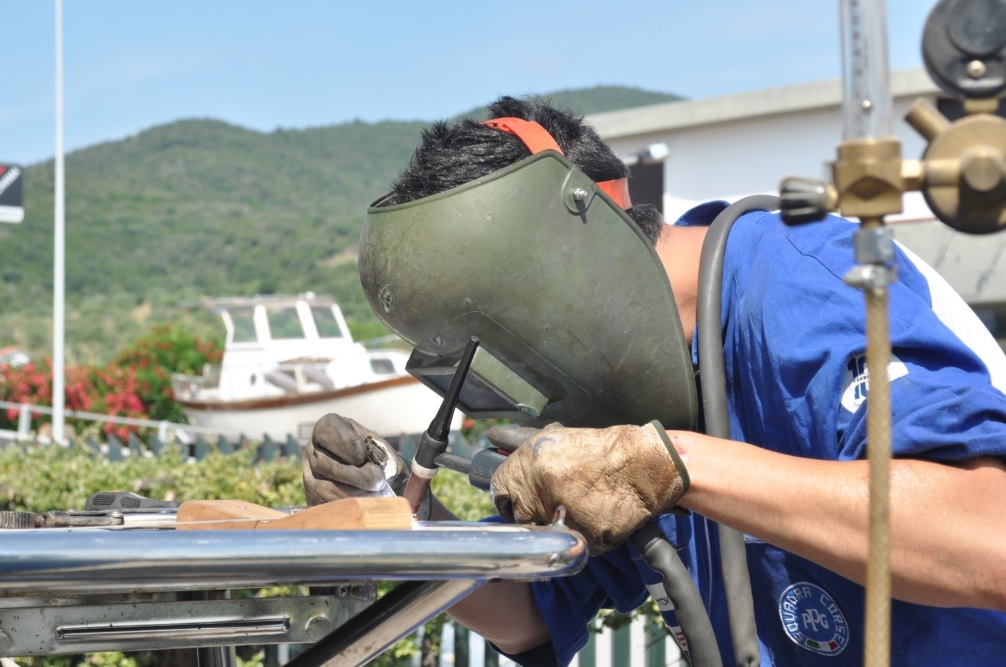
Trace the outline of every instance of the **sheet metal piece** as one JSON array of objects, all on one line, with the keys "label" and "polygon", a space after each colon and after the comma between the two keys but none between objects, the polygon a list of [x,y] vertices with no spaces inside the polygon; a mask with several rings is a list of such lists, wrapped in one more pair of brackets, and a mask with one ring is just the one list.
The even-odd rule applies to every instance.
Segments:
[{"label": "sheet metal piece", "polygon": [[0,655],[38,656],[111,650],[126,651],[270,643],[310,643],[319,640],[335,627],[337,615],[345,601],[331,596],[307,596],[303,597],[204,601],[106,602],[73,605],[9,607],[0,610]]}]

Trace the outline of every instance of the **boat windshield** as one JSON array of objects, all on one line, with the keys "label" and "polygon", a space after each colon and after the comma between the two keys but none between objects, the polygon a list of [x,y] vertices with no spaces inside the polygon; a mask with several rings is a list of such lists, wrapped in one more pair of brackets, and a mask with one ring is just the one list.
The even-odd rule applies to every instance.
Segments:
[{"label": "boat windshield", "polygon": [[331,307],[313,306],[311,309],[315,322],[319,336],[323,338],[338,338],[342,336],[342,332]]},{"label": "boat windshield", "polygon": [[253,309],[249,308],[244,308],[240,309],[232,309],[229,314],[232,322],[234,331],[232,340],[236,343],[247,343],[256,341],[256,334],[253,315]]},{"label": "boat windshield", "polygon": [[271,338],[275,340],[278,339],[304,339],[306,336],[296,309],[294,306],[278,309],[268,309],[267,314]]}]

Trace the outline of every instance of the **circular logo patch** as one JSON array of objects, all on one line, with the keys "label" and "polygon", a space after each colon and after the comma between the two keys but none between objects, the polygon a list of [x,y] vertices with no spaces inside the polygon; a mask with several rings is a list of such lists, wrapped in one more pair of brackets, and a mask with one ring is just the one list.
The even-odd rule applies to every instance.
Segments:
[{"label": "circular logo patch", "polygon": [[827,656],[837,656],[846,648],[849,638],[849,627],[843,613],[831,596],[820,587],[808,582],[799,582],[788,587],[781,595],[779,605],[780,618],[785,632],[794,643],[810,651]]}]

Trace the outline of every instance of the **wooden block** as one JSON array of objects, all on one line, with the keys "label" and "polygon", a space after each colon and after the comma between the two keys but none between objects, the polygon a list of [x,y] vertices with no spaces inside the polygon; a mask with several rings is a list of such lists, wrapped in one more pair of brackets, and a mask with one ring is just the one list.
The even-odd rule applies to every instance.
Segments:
[{"label": "wooden block", "polygon": [[257,522],[252,520],[277,520],[290,516],[283,512],[245,501],[224,499],[220,500],[203,500],[182,502],[178,509],[176,517],[176,530],[208,530],[253,529]]},{"label": "wooden block", "polygon": [[375,497],[371,498],[347,498],[304,509],[291,515],[258,505],[232,500],[206,501],[190,501],[181,504],[178,511],[176,530],[268,529],[335,530],[409,530],[412,525],[412,514],[408,502],[402,497]]},{"label": "wooden block", "polygon": [[311,507],[273,522],[260,524],[257,528],[266,529],[328,529],[351,530],[385,530],[412,529],[412,514],[408,501],[401,497],[369,497],[367,498],[347,498]]}]

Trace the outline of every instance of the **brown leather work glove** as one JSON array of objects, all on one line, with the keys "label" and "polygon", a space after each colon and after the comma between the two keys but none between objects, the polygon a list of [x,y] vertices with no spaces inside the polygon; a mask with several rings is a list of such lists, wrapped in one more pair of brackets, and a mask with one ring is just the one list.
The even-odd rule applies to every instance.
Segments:
[{"label": "brown leather work glove", "polygon": [[670,509],[688,490],[689,482],[687,472],[662,427],[656,421],[644,426],[617,426],[601,429],[579,429],[550,425],[519,446],[497,470],[492,478],[491,489],[495,505],[501,516],[510,522],[547,524],[551,522],[559,505],[566,506],[566,525],[585,536],[592,556],[604,553],[624,542],[650,518]]},{"label": "brown leather work glove", "polygon": [[314,426],[311,439],[303,454],[303,479],[307,505],[315,505],[347,497],[400,495],[410,474],[404,461],[387,441],[353,420],[331,413],[321,418]]}]

